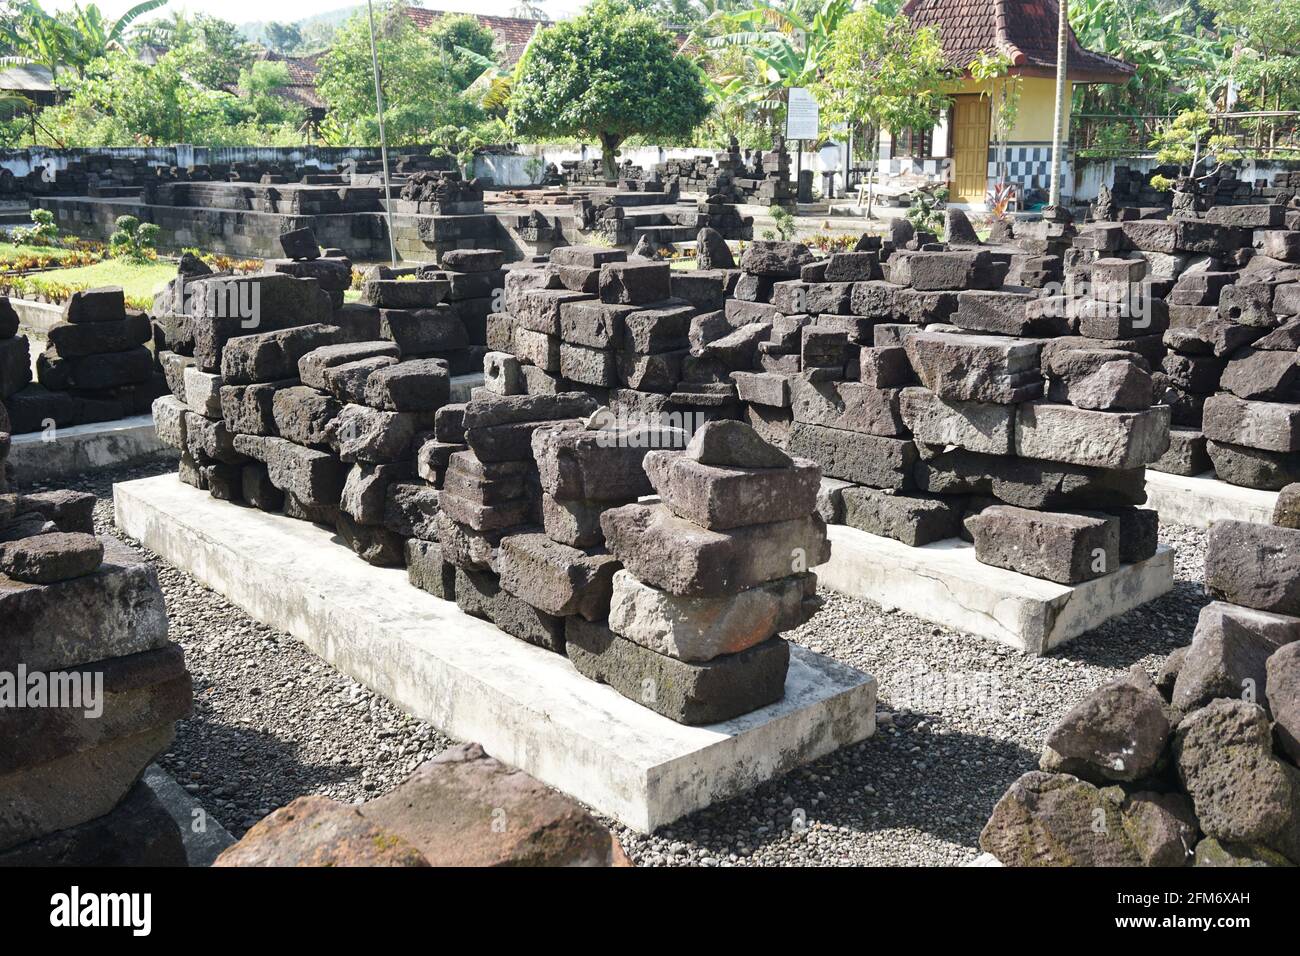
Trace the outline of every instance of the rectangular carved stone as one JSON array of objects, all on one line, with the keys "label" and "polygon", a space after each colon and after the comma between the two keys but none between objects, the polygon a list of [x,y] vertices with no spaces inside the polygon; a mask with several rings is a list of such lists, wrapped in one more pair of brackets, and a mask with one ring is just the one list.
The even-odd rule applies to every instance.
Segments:
[{"label": "rectangular carved stone", "polygon": [[1167,406],[1156,406],[1139,412],[1115,412],[1097,411],[1039,401],[1019,405],[1015,436],[1016,455],[1050,461],[1060,461],[1089,467],[1124,469],[1137,468],[1158,460],[1168,448],[1171,413]]},{"label": "rectangular carved stone", "polygon": [[787,449],[792,454],[821,463],[824,475],[875,487],[901,490],[915,487],[912,469],[917,457],[916,445],[910,440],[872,435],[835,428],[796,422],[792,427]]},{"label": "rectangular carved stone", "polygon": [[994,505],[967,519],[966,525],[973,535],[977,558],[980,562],[1063,584],[1075,584],[1094,579],[1120,569],[1120,522],[1113,518],[1037,511],[1003,505]]}]

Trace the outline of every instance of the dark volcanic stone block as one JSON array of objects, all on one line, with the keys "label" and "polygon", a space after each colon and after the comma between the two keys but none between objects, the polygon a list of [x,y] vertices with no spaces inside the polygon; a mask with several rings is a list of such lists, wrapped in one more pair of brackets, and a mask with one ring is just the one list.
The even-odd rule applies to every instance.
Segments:
[{"label": "dark volcanic stone block", "polygon": [[560,617],[578,614],[590,621],[603,619],[608,615],[613,573],[621,567],[617,559],[608,554],[591,554],[551,540],[544,534],[511,535],[502,540],[497,564],[501,587],[540,610]]},{"label": "dark volcanic stone block", "polygon": [[497,576],[489,572],[467,570],[457,567],[455,574],[455,599],[458,606],[469,615],[491,621],[508,634],[526,642],[561,654],[565,653],[565,636],[564,619],[540,611],[501,588]]},{"label": "dark volcanic stone block", "polygon": [[710,531],[672,515],[666,506],[633,504],[609,510],[600,519],[608,548],[637,579],[653,587],[682,596],[715,596],[729,594],[823,564],[830,557],[830,545],[825,535],[825,522],[816,514],[795,520],[740,528],[725,532]]},{"label": "dark volcanic stone block", "polygon": [[298,378],[299,360],[316,349],[337,343],[341,332],[337,327],[318,324],[232,338],[226,345],[222,354],[221,371],[223,382],[227,385],[251,384]]},{"label": "dark volcanic stone block", "polygon": [[1205,583],[1207,591],[1216,599],[1259,610],[1294,615],[1300,614],[1300,531],[1291,529],[1232,520],[1220,520],[1211,525],[1206,555]]},{"label": "dark volcanic stone block", "polygon": [[62,358],[71,358],[108,353],[126,351],[149,342],[152,334],[152,328],[147,316],[142,313],[137,312],[128,314],[121,321],[76,324],[60,323],[50,328],[47,333],[48,342]]},{"label": "dark volcanic stone block", "polygon": [[1157,461],[1147,466],[1151,470],[1182,476],[1196,476],[1212,469],[1213,465],[1208,453],[1206,439],[1199,430],[1180,428],[1173,428],[1170,432],[1170,446],[1168,451]]},{"label": "dark volcanic stone block", "polygon": [[917,457],[916,446],[909,440],[872,435],[835,428],[796,422],[791,429],[788,447],[789,453],[818,462],[827,476],[879,488],[908,489],[914,487],[913,468]]},{"label": "dark volcanic stone block", "polygon": [[1095,468],[1024,458],[1011,458],[958,450],[942,452],[917,462],[914,469],[918,487],[924,490],[943,495],[962,494],[996,498],[1008,504],[1037,509],[1092,509],[1143,504],[1146,500],[1145,468],[1115,469]]},{"label": "dark volcanic stone block", "polygon": [[725,655],[703,663],[688,663],[658,653],[614,634],[602,622],[592,623],[575,617],[566,620],[567,654],[577,670],[589,678],[609,685],[621,694],[680,724],[701,725],[729,720],[782,699],[789,657],[788,644],[778,636],[737,654]]},{"label": "dark volcanic stone block", "polygon": [[601,300],[608,303],[623,304],[649,304],[671,298],[671,270],[667,263],[622,262],[605,264],[601,268],[599,283]]},{"label": "dark volcanic stone block", "polygon": [[1118,570],[1120,566],[1120,522],[1113,518],[1037,511],[996,504],[967,519],[966,525],[973,535],[978,560],[983,563],[1064,584],[1078,584]]},{"label": "dark volcanic stone block", "polygon": [[1206,449],[1218,478],[1231,484],[1264,490],[1278,490],[1293,482],[1300,481],[1300,463],[1295,452],[1279,452],[1210,440],[1206,444]]},{"label": "dark volcanic stone block", "polygon": [[441,545],[435,542],[416,539],[411,539],[405,542],[408,579],[412,585],[444,600],[454,601],[456,568],[444,559]]},{"label": "dark volcanic stone block", "polygon": [[864,487],[845,487],[840,492],[844,510],[843,523],[859,530],[893,539],[913,547],[917,547],[937,541],[955,537],[960,533],[964,499],[925,495],[911,495]]},{"label": "dark volcanic stone block", "polygon": [[125,305],[123,288],[117,286],[104,287],[73,292],[64,308],[64,321],[76,324],[121,321],[125,315]]},{"label": "dark volcanic stone block", "polygon": [[430,353],[465,348],[469,343],[469,337],[464,324],[448,307],[405,309],[380,309],[380,336],[397,344],[403,356],[418,356]]}]

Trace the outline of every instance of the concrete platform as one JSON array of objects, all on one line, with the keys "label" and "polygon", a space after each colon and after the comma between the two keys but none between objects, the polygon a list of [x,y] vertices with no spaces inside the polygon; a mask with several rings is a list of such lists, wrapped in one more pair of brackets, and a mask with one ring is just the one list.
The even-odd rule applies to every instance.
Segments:
[{"label": "concrete platform", "polygon": [[63,321],[63,305],[41,302],[11,296],[10,302],[19,318],[21,335],[28,332],[37,334],[43,338],[47,336],[50,328]]},{"label": "concrete platform", "polygon": [[489,753],[644,833],[874,733],[876,681],[870,676],[800,647],[794,647],[783,701],[731,721],[706,727],[683,727],[579,675],[567,659],[525,643],[408,584],[404,570],[372,568],[348,551],[324,528],[218,501],[168,475],[115,485],[116,520],[120,529],[267,624],[292,634],[334,666],[455,739],[480,742]]},{"label": "concrete platform", "polygon": [[170,450],[157,437],[151,414],[114,421],[56,429],[49,432],[33,432],[14,436],[9,460],[14,469],[17,482],[24,484],[80,475],[96,469],[126,465]]},{"label": "concrete platform", "polygon": [[973,545],[956,538],[917,548],[839,524],[828,527],[833,546],[831,561],[816,568],[821,584],[856,598],[864,598],[952,628],[999,641],[1032,655],[1041,655],[1119,615],[1159,597],[1173,588],[1174,552],[1165,546],[1144,563],[1123,566],[1113,574],[1076,586],[1063,585],[978,563]]},{"label": "concrete platform", "polygon": [[1146,473],[1147,507],[1157,510],[1162,523],[1207,528],[1216,520],[1236,520],[1270,525],[1279,493],[1242,487],[1219,480],[1213,470],[1191,477],[1173,475],[1148,469]]}]

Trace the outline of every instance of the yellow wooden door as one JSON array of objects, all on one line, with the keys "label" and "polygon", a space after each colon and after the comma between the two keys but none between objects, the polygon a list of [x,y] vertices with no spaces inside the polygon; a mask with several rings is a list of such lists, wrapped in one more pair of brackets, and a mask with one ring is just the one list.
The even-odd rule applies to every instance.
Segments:
[{"label": "yellow wooden door", "polygon": [[950,198],[955,202],[980,203],[986,200],[990,119],[990,102],[980,95],[959,95],[954,97],[952,130],[953,164]]}]

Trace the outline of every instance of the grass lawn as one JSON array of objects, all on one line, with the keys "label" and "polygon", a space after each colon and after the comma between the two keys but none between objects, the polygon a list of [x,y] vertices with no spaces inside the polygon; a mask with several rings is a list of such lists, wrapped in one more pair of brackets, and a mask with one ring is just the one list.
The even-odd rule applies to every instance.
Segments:
[{"label": "grass lawn", "polygon": [[176,264],[172,262],[151,262],[140,264],[110,259],[92,265],[53,270],[39,274],[39,278],[47,282],[89,287],[121,286],[128,300],[152,299],[157,289],[176,275]]}]

